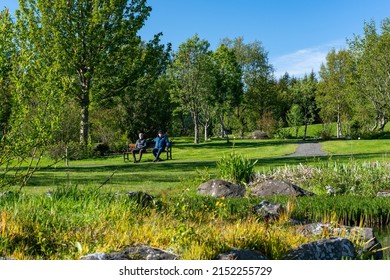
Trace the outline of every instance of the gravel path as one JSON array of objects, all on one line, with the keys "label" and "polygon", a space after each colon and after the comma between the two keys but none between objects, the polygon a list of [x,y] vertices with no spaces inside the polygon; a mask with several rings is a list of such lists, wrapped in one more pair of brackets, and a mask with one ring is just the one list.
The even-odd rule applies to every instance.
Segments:
[{"label": "gravel path", "polygon": [[298,157],[317,156],[325,156],[328,154],[327,153],[321,150],[321,144],[316,142],[311,142],[313,143],[298,143],[298,146],[296,150],[293,154],[288,155],[287,157]]}]

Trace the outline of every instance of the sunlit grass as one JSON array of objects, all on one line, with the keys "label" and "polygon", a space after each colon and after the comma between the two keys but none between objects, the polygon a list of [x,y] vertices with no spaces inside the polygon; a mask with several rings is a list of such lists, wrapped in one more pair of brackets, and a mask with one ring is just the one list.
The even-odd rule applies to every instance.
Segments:
[{"label": "sunlit grass", "polygon": [[[150,154],[139,164],[124,162],[122,155],[69,162],[69,167],[63,161],[38,171],[20,195],[0,200],[0,254],[18,259],[77,259],[88,253],[114,251],[133,244],[145,244],[176,252],[182,259],[212,259],[222,252],[234,247],[260,251],[271,259],[280,259],[287,250],[309,241],[307,237],[296,234],[295,228],[286,222],[291,216],[297,219],[359,225],[384,225],[390,221],[389,200],[370,197],[373,193],[387,186],[387,140],[353,141],[340,141],[324,142],[324,150],[331,148],[334,154],[346,153],[346,156],[287,158],[282,156],[294,152],[297,142],[276,140],[237,140],[228,144],[224,141],[218,140],[195,145],[187,139],[176,139],[172,160],[152,164]],[[266,223],[253,215],[249,209],[261,200],[247,198],[232,200],[195,196],[197,188],[202,181],[218,176],[217,161],[233,151],[257,162],[254,168],[257,172],[271,172],[284,169],[290,174],[289,180],[307,189],[318,192],[321,197],[300,198],[294,202],[282,197],[269,199],[289,204],[287,214],[276,223]],[[359,183],[360,188],[367,196],[350,193],[334,197],[325,195],[325,185],[332,184],[347,188],[352,183]],[[143,191],[157,197],[158,203],[150,207],[142,207],[123,194],[129,191]],[[311,181],[305,181],[309,175],[298,169],[303,166],[303,171],[319,168],[326,176],[320,174]],[[354,145],[354,156],[350,155],[346,147]],[[42,158],[45,164],[50,165],[48,158]],[[51,191],[51,196],[44,195],[45,191]],[[121,191],[120,197],[114,194]]]},{"label": "sunlit grass", "polygon": [[345,154],[349,155],[362,154],[375,154],[380,153],[379,157],[389,160],[388,155],[390,152],[390,139],[379,139],[377,140],[346,140],[328,141],[322,142],[322,149],[327,152],[331,154]]},{"label": "sunlit grass", "polygon": [[88,253],[114,251],[133,244],[146,244],[175,252],[182,259],[213,259],[220,253],[232,248],[243,248],[260,251],[271,258],[279,258],[286,250],[307,240],[282,225],[276,224],[265,224],[252,215],[250,211],[241,212],[237,210],[248,208],[247,199],[240,202],[205,198],[189,197],[185,195],[173,198],[163,198],[159,204],[154,207],[143,208],[125,196],[118,196],[100,193],[90,189],[81,190],[74,187],[67,190],[60,190],[49,196],[26,196],[11,198],[1,203],[0,228],[1,237],[0,250],[5,255],[19,259],[77,259]]}]

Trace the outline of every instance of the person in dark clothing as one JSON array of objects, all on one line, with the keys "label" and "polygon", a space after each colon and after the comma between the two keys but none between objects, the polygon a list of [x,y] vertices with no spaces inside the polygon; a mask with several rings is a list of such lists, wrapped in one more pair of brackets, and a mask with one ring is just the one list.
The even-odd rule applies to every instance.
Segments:
[{"label": "person in dark clothing", "polygon": [[[147,142],[145,138],[143,133],[139,133],[139,140],[138,138],[135,144],[135,148],[131,151],[134,159],[134,163],[141,161],[142,157],[142,155],[146,150],[147,146]],[[138,153],[139,155],[139,159],[137,162],[136,158],[136,154]]]},{"label": "person in dark clothing", "polygon": [[169,142],[167,136],[165,135],[164,134],[162,130],[159,130],[158,132],[158,136],[154,139],[155,145],[155,146],[152,151],[153,154],[155,158],[154,158],[153,162],[156,162],[161,161],[160,157],[161,151],[162,153]]}]

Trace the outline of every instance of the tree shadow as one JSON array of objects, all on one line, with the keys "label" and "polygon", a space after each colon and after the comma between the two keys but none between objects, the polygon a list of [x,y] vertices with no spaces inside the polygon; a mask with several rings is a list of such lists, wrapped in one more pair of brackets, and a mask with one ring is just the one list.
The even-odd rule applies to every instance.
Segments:
[{"label": "tree shadow", "polygon": [[[70,184],[83,185],[94,185],[99,186],[108,180],[111,184],[124,187],[153,182],[157,187],[159,183],[172,183],[172,187],[176,185],[185,178],[190,178],[195,175],[197,170],[207,169],[210,173],[216,173],[216,160],[204,161],[181,161],[173,159],[155,163],[148,160],[137,164],[132,163],[102,164],[95,164],[64,167],[51,167],[43,168],[34,174],[28,183],[27,187],[33,187],[37,186],[44,187],[52,187]],[[311,165],[329,161],[341,161],[360,160],[360,161],[377,159],[384,153],[364,153],[366,154],[343,155],[314,156],[298,157],[279,157],[252,159],[257,161],[255,169],[264,168],[270,169],[282,166],[295,166],[300,164]]]}]

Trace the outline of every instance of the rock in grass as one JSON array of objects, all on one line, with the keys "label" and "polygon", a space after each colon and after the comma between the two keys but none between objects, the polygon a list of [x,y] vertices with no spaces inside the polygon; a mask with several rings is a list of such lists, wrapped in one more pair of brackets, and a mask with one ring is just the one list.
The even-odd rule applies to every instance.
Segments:
[{"label": "rock in grass", "polygon": [[282,213],[286,212],[284,208],[281,204],[277,203],[273,203],[266,200],[262,200],[258,205],[254,206],[252,210],[253,212],[266,220],[278,219]]},{"label": "rock in grass", "polygon": [[244,197],[245,193],[245,187],[237,184],[234,184],[230,182],[223,180],[217,179],[213,179],[201,184],[198,189],[198,194],[203,195],[208,195],[214,197],[223,198],[221,197],[229,198],[233,198]]},{"label": "rock in grass", "polygon": [[219,254],[216,259],[219,260],[267,260],[267,257],[262,254],[259,252],[254,250],[240,249],[235,248],[228,251],[229,252],[221,253]]},{"label": "rock in grass", "polygon": [[87,255],[80,258],[83,260],[177,260],[178,256],[172,253],[156,248],[144,245],[137,245],[128,247],[119,252],[105,253],[98,252]]},{"label": "rock in grass", "polygon": [[381,197],[390,197],[390,190],[388,191],[387,189],[386,191],[378,192],[376,196]]},{"label": "rock in grass", "polygon": [[134,192],[128,192],[127,194],[130,198],[134,200],[138,203],[144,206],[146,206],[154,203],[154,197],[144,192],[140,191],[136,191]]},{"label": "rock in grass", "polygon": [[329,223],[313,223],[304,225],[300,229],[299,227],[298,233],[307,236],[313,235],[337,237],[335,236],[341,236],[362,245],[361,247],[357,252],[358,256],[365,259],[369,259],[373,258],[378,260],[383,259],[383,253],[382,246],[376,237],[373,229],[366,227],[354,227],[339,225],[333,225]]},{"label": "rock in grass", "polygon": [[267,197],[277,195],[283,195],[304,196],[313,196],[314,194],[299,187],[291,183],[285,181],[277,180],[268,180],[251,186],[251,196],[258,197]]},{"label": "rock in grass", "polygon": [[356,254],[353,243],[348,239],[337,237],[339,238],[334,238],[324,239],[305,244],[293,249],[289,250],[286,254],[283,259],[288,260],[331,260],[354,259],[356,256]]}]

